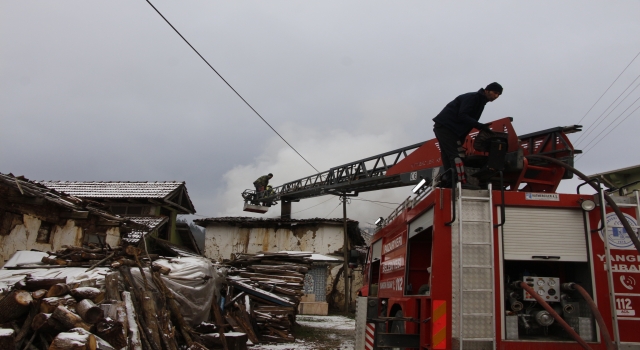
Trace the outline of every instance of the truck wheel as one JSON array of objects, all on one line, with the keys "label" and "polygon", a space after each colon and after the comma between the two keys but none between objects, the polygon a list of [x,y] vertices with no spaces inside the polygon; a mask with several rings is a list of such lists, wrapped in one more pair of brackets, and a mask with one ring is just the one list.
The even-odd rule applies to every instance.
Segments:
[{"label": "truck wheel", "polygon": [[[393,333],[404,334],[405,332],[405,322],[403,321],[392,321],[391,326],[390,332]],[[394,317],[404,317],[403,314],[402,310],[398,310],[395,314]],[[392,348],[395,350],[403,350],[406,348]]]}]

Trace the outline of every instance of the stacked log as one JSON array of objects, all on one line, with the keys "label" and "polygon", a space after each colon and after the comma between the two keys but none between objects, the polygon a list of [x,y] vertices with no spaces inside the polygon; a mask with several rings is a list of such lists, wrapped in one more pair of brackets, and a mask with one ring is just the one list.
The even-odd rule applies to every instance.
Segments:
[{"label": "stacked log", "polygon": [[143,260],[156,260],[160,256],[156,254],[141,254],[141,250],[137,247],[131,246],[111,248],[109,247],[99,247],[93,244],[86,247],[79,247],[64,245],[63,248],[55,252],[48,252],[49,256],[42,258],[41,262],[45,264],[72,267],[88,267],[92,269],[99,266],[111,266],[115,268],[123,265],[128,266],[136,266],[136,262],[131,260],[131,256],[137,255]]},{"label": "stacked log", "polygon": [[[49,262],[53,262],[62,267],[111,265],[114,270],[105,277],[105,284],[97,287],[95,279],[80,283],[68,284],[66,278],[40,278],[28,276],[14,285],[12,289],[0,302],[0,349],[97,349],[176,350],[180,348],[207,349],[199,343],[199,334],[190,329],[181,315],[180,308],[173,299],[173,292],[166,287],[160,278],[161,274],[168,274],[170,269],[153,263],[157,255],[145,254],[138,248],[131,246],[107,250],[102,248],[65,246],[62,250],[50,254]],[[132,284],[131,268],[146,270],[148,279],[154,283],[156,292],[152,292],[148,285],[142,290]]]},{"label": "stacked log", "polygon": [[[91,281],[70,284],[63,278],[38,278],[29,276],[15,285],[8,295],[0,301],[0,349],[97,349],[168,350],[188,349],[193,350],[211,349],[242,350],[247,348],[247,340],[253,343],[274,342],[282,343],[295,341],[292,331],[298,306],[304,293],[304,276],[311,266],[310,254],[294,254],[268,253],[257,255],[239,255],[227,263],[229,267],[226,288],[222,293],[224,299],[213,301],[209,320],[194,329],[186,323],[174,294],[163,282],[163,274],[168,274],[171,270],[153,261],[158,257],[133,246],[108,248],[65,246],[62,250],[50,254],[49,260],[60,266],[73,266],[79,264],[90,269],[96,266],[111,266],[111,271],[105,277],[104,284]],[[131,269],[138,270],[143,277],[144,285],[134,285]]]},{"label": "stacked log", "polygon": [[265,253],[257,255],[250,255],[246,254],[234,256],[232,260],[225,262],[232,266],[229,270],[227,280],[228,286],[225,307],[225,320],[234,331],[246,333],[252,342],[291,342],[295,341],[292,331],[298,306],[304,293],[304,276],[311,266],[310,254]]}]

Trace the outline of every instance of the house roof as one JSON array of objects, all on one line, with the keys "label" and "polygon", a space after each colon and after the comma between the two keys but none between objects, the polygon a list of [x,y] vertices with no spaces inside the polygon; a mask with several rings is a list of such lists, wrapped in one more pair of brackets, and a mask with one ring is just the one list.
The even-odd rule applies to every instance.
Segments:
[{"label": "house roof", "polygon": [[[319,223],[339,224],[343,224],[343,219],[333,218],[320,218],[298,219],[274,218],[239,217],[210,217],[212,218],[195,219],[194,223],[205,228],[207,224],[213,223],[232,224],[268,225],[286,225],[309,224],[321,224]],[[358,224],[358,221],[347,219],[349,225]]]},{"label": "house roof", "polygon": [[134,222],[148,227],[148,230],[134,230],[121,236],[122,241],[133,244],[139,243],[143,236],[144,236],[156,229],[157,229],[168,221],[168,217],[130,217],[129,219]]},{"label": "house roof", "polygon": [[[113,214],[106,210],[101,208],[101,204],[95,202],[57,191],[34,181],[29,180],[23,176],[15,176],[12,174],[4,174],[0,173],[0,185],[4,186],[11,189],[20,197],[25,198],[37,198],[61,207],[66,210],[80,212],[87,211],[93,214],[108,220],[123,222],[129,222],[131,221]],[[12,200],[10,197],[8,200]]]},{"label": "house roof", "polygon": [[587,176],[591,179],[598,179],[603,182],[610,188],[617,188],[626,187],[628,192],[630,192],[636,189],[640,189],[640,185],[638,185],[638,181],[640,178],[640,165],[636,165],[634,166],[628,167],[591,175]]},{"label": "house roof", "polygon": [[587,177],[592,178],[597,177],[601,175],[620,174],[636,174],[640,173],[640,165],[636,165],[628,167],[600,173],[590,175]]},{"label": "house roof", "polygon": [[[313,225],[325,224],[336,225],[343,225],[343,219],[335,218],[330,219],[328,218],[290,219],[280,218],[266,218],[244,217],[213,217],[211,218],[197,219],[192,222],[203,227],[212,224],[232,225],[242,227],[279,227]],[[348,223],[347,233],[352,244],[357,245],[365,245],[366,243],[358,228],[359,222],[351,219],[347,219]]]},{"label": "house roof", "polygon": [[164,198],[185,182],[129,182],[107,181],[40,181],[38,182],[50,188],[78,197],[101,198]]},{"label": "house roof", "polygon": [[160,200],[163,204],[174,208],[181,214],[191,214],[195,213],[195,208],[188,195],[185,182],[172,181],[160,182],[130,181],[39,181],[39,183],[45,186],[70,195],[82,198],[89,198],[105,202],[113,202],[119,199],[137,199],[153,201]]}]

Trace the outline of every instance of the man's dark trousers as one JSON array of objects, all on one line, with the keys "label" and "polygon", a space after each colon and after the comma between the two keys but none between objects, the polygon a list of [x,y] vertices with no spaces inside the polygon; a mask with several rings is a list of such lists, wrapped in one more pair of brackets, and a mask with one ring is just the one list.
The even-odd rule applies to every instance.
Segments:
[{"label": "man's dark trousers", "polygon": [[455,167],[455,158],[458,157],[458,145],[459,137],[453,132],[447,128],[441,125],[436,125],[433,129],[439,144],[444,171],[443,178],[449,181],[454,181],[457,177],[454,169],[452,174],[449,170]]}]

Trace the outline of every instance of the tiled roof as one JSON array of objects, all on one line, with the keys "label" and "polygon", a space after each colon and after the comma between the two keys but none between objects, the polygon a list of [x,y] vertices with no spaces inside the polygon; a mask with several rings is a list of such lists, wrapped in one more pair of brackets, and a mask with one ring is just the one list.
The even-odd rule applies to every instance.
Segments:
[{"label": "tiled roof", "polygon": [[137,244],[143,236],[147,234],[155,229],[159,227],[163,224],[168,221],[168,217],[130,217],[129,220],[133,221],[133,222],[147,226],[150,229],[146,230],[134,230],[126,234],[122,235],[122,241],[133,244]]},{"label": "tiled roof", "polygon": [[34,197],[41,198],[72,211],[85,211],[85,210],[109,220],[114,220],[123,222],[128,220],[112,214],[104,209],[96,207],[94,202],[80,198],[79,197],[60,192],[34,181],[29,180],[22,176],[15,176],[12,174],[4,174],[0,173],[0,184],[11,187],[19,191],[24,197]]},{"label": "tiled roof", "polygon": [[92,181],[39,181],[39,183],[45,186],[70,195],[78,197],[93,198],[164,198],[185,183],[176,181],[164,182],[144,182]]}]

